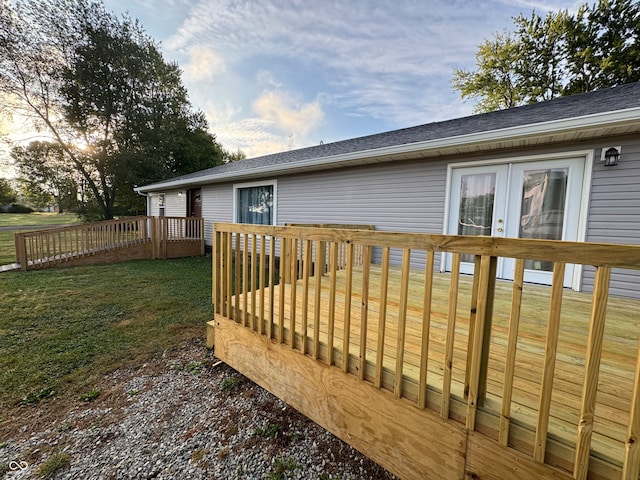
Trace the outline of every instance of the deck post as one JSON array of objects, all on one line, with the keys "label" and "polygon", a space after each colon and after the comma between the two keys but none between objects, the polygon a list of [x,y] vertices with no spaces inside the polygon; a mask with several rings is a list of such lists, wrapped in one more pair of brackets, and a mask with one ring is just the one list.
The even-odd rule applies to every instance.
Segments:
[{"label": "deck post", "polygon": [[26,271],[27,269],[26,241],[24,234],[17,233],[14,238],[15,242],[16,261],[20,266],[21,270]]}]

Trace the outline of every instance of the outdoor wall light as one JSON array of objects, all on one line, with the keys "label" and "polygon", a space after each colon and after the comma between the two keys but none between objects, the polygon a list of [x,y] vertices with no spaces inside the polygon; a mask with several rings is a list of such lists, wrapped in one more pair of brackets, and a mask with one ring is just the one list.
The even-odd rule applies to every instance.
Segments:
[{"label": "outdoor wall light", "polygon": [[620,146],[614,147],[603,148],[601,154],[601,160],[605,166],[614,166],[618,165],[621,153],[621,147]]}]

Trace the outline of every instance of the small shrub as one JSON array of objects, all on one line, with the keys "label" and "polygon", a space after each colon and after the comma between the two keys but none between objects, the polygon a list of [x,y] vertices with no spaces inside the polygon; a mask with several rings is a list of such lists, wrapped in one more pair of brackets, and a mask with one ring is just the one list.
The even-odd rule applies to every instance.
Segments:
[{"label": "small shrub", "polygon": [[255,429],[255,435],[265,438],[275,438],[282,429],[282,425],[278,424],[268,424],[264,427]]},{"label": "small shrub", "polygon": [[48,388],[44,388],[37,391],[31,392],[21,400],[20,399],[19,405],[23,406],[28,405],[33,405],[37,404],[41,401],[50,398],[54,395],[54,391]]},{"label": "small shrub", "polygon": [[238,378],[236,377],[226,377],[223,381],[221,386],[221,390],[225,392],[230,393],[235,390],[238,386]]},{"label": "small shrub", "polygon": [[70,456],[67,454],[62,454],[58,453],[54,454],[41,465],[38,471],[38,478],[48,479],[53,478],[61,469],[65,468],[70,464],[71,460]]},{"label": "small shrub", "polygon": [[96,399],[100,395],[100,391],[94,389],[83,395],[78,399],[81,401],[86,402],[90,402]]},{"label": "small shrub", "polygon": [[278,456],[273,463],[272,470],[268,473],[267,478],[270,480],[284,480],[287,476],[287,472],[292,472],[301,466],[292,458],[284,459]]}]

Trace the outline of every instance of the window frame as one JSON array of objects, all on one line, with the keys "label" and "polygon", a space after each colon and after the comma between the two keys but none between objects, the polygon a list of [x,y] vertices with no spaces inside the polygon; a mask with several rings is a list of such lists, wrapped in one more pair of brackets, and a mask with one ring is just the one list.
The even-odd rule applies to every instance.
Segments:
[{"label": "window frame", "polygon": [[277,225],[277,180],[274,179],[270,180],[249,182],[234,184],[233,187],[233,200],[232,204],[233,214],[233,223],[238,223],[238,191],[242,189],[250,188],[271,186],[273,189],[273,197],[271,225]]}]

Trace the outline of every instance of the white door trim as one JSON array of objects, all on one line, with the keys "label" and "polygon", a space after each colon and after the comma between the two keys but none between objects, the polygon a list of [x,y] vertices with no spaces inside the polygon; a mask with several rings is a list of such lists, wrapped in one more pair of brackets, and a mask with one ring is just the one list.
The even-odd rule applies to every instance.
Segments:
[{"label": "white door trim", "polygon": [[[588,208],[590,199],[594,157],[594,149],[576,150],[498,158],[483,160],[448,163],[447,168],[445,190],[444,215],[442,229],[443,234],[447,235],[450,215],[450,203],[453,169],[491,165],[553,160],[571,157],[584,157],[584,164],[582,184],[582,192],[580,201],[577,234],[578,241],[585,241],[587,228]],[[580,291],[582,284],[582,265],[575,265],[572,286],[573,290]],[[440,256],[440,271],[444,272],[446,268],[446,255],[443,251]]]}]

